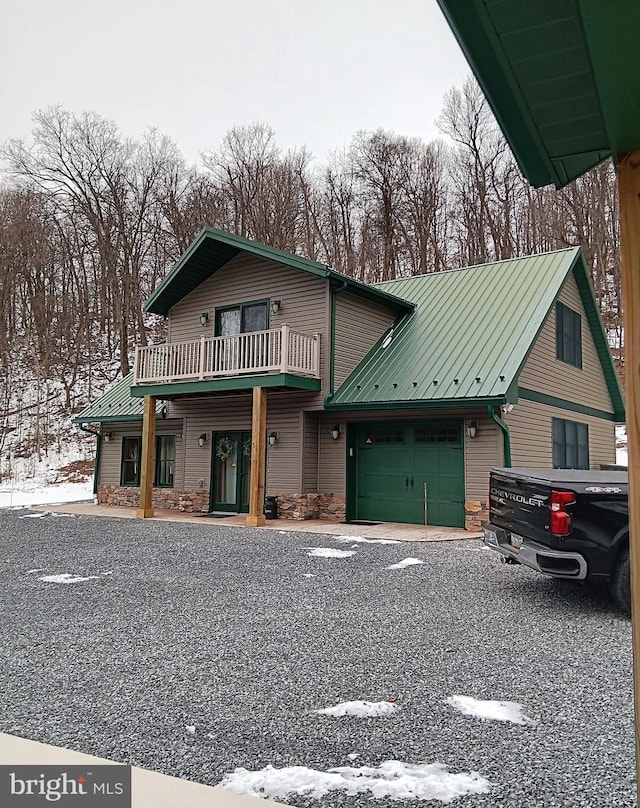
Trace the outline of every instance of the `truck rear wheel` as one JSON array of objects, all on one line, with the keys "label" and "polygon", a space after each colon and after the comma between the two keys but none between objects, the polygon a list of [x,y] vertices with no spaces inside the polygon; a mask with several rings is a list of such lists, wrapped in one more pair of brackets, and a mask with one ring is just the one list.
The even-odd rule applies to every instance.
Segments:
[{"label": "truck rear wheel", "polygon": [[630,573],[630,562],[629,549],[625,548],[621,553],[618,560],[610,581],[610,589],[612,597],[616,603],[627,615],[631,615],[631,596]]}]

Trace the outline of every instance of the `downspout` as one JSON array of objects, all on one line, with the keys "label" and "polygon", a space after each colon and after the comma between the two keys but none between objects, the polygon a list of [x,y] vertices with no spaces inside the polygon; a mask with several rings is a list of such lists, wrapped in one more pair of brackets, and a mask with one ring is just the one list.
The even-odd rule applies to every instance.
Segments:
[{"label": "downspout", "polygon": [[102,441],[100,439],[100,432],[85,427],[81,424],[77,425],[82,431],[96,436],[97,440],[96,447],[96,451],[94,461],[94,473],[93,492],[94,496],[97,495],[98,485],[98,475]]},{"label": "downspout", "polygon": [[337,294],[345,290],[349,284],[345,280],[339,287],[331,289],[330,310],[330,354],[329,361],[330,365],[329,374],[329,395],[325,398],[329,401],[335,392],[335,330],[336,308],[336,298]]},{"label": "downspout", "polygon": [[494,406],[490,404],[488,407],[488,413],[491,418],[500,428],[503,432],[504,450],[504,461],[505,467],[509,468],[512,466],[511,455],[510,434],[508,425],[495,413]]}]

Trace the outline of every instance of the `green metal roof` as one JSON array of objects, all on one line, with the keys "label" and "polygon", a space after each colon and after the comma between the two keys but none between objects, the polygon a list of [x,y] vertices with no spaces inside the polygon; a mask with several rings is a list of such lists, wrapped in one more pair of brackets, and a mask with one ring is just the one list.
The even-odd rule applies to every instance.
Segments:
[{"label": "green metal roof", "polygon": [[609,156],[640,148],[640,99],[638,89],[640,70],[640,49],[637,41],[640,28],[640,2],[636,0],[437,0],[487,98],[525,176],[536,187],[554,183],[559,189]]},{"label": "green metal roof", "polygon": [[[142,398],[131,398],[131,389],[134,375],[130,373],[72,419],[73,423],[79,424],[86,423],[103,423],[125,421],[142,421],[144,401]],[[156,417],[163,418],[163,401],[156,401]]]},{"label": "green metal roof", "polygon": [[145,303],[144,310],[166,316],[172,307],[242,251],[298,269],[329,280],[360,296],[406,311],[411,309],[413,305],[388,292],[360,282],[329,268],[325,265],[278,249],[209,227],[205,227],[174,266],[165,279]]},{"label": "green metal roof", "polygon": [[574,270],[586,314],[601,361],[618,420],[624,420],[624,407],[619,384],[581,252],[578,247],[544,254],[419,276],[385,283],[384,288],[416,303],[416,310],[404,319],[380,340],[326,404],[328,409],[486,404],[516,401],[518,376],[570,272]]}]

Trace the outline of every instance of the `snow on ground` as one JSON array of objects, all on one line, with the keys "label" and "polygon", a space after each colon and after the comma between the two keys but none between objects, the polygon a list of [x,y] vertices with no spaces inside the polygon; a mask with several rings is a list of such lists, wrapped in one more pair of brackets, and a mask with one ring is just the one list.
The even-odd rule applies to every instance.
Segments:
[{"label": "snow on ground", "polygon": [[92,477],[87,478],[79,472],[71,473],[72,480],[68,469],[80,466],[84,469],[93,456],[93,442],[81,438],[77,440],[69,439],[65,444],[49,447],[39,461],[36,454],[25,458],[4,455],[8,464],[6,469],[2,469],[4,476],[0,485],[0,508],[25,507],[93,499],[93,482]]},{"label": "snow on ground", "polygon": [[360,700],[344,702],[331,707],[327,707],[313,711],[318,714],[336,717],[352,716],[361,718],[372,717],[380,717],[389,715],[395,712],[399,709],[396,704],[388,701],[375,702]]},{"label": "snow on ground", "polygon": [[483,719],[524,724],[533,723],[531,719],[524,715],[522,705],[515,702],[506,701],[480,700],[468,696],[458,695],[447,698],[446,703],[465,715],[477,717]]},{"label": "snow on ground", "polygon": [[411,557],[407,557],[399,562],[388,566],[384,569],[390,570],[403,569],[410,566],[423,564],[424,562],[419,559]]},{"label": "snow on ground", "polygon": [[311,557],[328,558],[346,558],[355,555],[355,550],[343,550],[332,548],[318,547],[316,548],[304,548],[310,551],[306,554]]},{"label": "snow on ground", "polygon": [[100,576],[90,576],[84,577],[75,575],[68,573],[64,573],[62,574],[39,577],[39,580],[46,582],[65,584],[73,584],[96,579]]},{"label": "snow on ground", "polygon": [[391,759],[374,767],[334,767],[325,772],[301,766],[294,766],[278,769],[269,765],[261,770],[255,771],[239,768],[223,778],[219,785],[233,792],[274,799],[283,799],[291,794],[320,799],[332,791],[342,791],[349,795],[368,793],[375,799],[387,799],[399,802],[437,800],[447,803],[467,794],[482,794],[489,790],[491,783],[476,772],[451,773],[444,764],[409,764]]},{"label": "snow on ground", "polygon": [[355,543],[378,544],[384,544],[388,545],[401,543],[399,540],[379,539],[371,539],[360,536],[340,536],[336,539],[341,543]]},{"label": "snow on ground", "polygon": [[33,505],[46,505],[87,500],[93,501],[93,480],[89,479],[80,483],[64,483],[56,485],[48,485],[41,481],[25,481],[20,488],[11,486],[7,484],[0,486],[0,508],[29,507]]}]

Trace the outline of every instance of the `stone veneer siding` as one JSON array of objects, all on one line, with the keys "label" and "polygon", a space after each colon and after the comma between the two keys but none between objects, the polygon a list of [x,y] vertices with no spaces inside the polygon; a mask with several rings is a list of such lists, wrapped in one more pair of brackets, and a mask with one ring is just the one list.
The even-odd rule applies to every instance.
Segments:
[{"label": "stone veneer siding", "polygon": [[489,510],[487,502],[471,500],[465,500],[465,529],[471,531],[480,531],[482,522],[489,520]]},{"label": "stone veneer siding", "polygon": [[[209,491],[184,491],[171,488],[154,488],[152,492],[152,508],[160,510],[165,509],[186,512],[207,512],[209,508]],[[139,507],[140,487],[127,487],[111,485],[99,485],[97,496],[99,504],[132,507]]]},{"label": "stone veneer siding", "polygon": [[268,493],[268,496],[275,496],[278,508],[277,514],[279,518],[285,519],[300,520],[318,519],[328,521],[345,521],[345,496],[341,494],[327,494],[313,493],[296,495],[279,493],[275,494]]},{"label": "stone veneer siding", "polygon": [[[323,494],[315,493],[295,495],[278,493],[269,495],[276,497],[278,518],[296,520],[305,520],[316,519],[336,522],[345,520],[345,496],[341,494]],[[183,512],[209,512],[209,491],[185,491],[167,488],[153,488],[152,507],[159,510],[175,510]],[[117,506],[139,507],[139,488],[110,485],[99,485],[97,494],[99,503]],[[465,529],[476,532],[480,530],[482,522],[488,520],[488,503],[468,499],[465,503]]]}]

